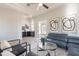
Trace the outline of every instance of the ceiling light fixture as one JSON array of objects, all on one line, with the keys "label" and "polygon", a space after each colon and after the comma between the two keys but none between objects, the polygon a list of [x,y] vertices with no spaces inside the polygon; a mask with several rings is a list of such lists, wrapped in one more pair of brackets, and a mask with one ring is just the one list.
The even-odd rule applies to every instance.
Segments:
[{"label": "ceiling light fixture", "polygon": [[39,2],[39,6],[42,6],[44,4],[40,3]]}]

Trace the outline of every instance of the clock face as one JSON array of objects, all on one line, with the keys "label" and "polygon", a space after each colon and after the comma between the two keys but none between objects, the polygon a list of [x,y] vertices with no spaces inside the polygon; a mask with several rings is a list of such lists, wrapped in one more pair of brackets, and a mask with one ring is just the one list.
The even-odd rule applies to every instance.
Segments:
[{"label": "clock face", "polygon": [[71,31],[75,29],[75,20],[74,22],[75,18],[71,17],[69,18],[63,18],[62,22],[63,26],[63,30],[67,31]]},{"label": "clock face", "polygon": [[53,18],[50,22],[50,28],[52,31],[56,31],[58,28],[58,18]]}]

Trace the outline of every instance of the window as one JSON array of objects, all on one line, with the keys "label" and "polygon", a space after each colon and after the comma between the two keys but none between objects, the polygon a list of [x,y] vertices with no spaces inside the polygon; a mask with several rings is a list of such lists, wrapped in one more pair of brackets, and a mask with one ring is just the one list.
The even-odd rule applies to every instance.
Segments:
[{"label": "window", "polygon": [[31,30],[34,31],[34,21],[32,19],[31,24]]},{"label": "window", "polygon": [[46,31],[46,21],[40,21],[39,24],[39,36],[45,36],[47,32]]}]

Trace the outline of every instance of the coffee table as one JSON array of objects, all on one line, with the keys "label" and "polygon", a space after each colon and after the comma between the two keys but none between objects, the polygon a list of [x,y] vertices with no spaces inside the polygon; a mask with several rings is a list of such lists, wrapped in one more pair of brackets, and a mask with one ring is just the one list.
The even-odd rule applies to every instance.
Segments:
[{"label": "coffee table", "polygon": [[39,44],[38,42],[38,46],[39,50],[37,51],[47,51],[46,57],[47,56],[51,56],[50,51],[53,51],[54,52],[54,56],[56,56],[56,52],[57,46],[55,43],[47,42],[46,41],[45,45],[42,45],[41,41]]}]

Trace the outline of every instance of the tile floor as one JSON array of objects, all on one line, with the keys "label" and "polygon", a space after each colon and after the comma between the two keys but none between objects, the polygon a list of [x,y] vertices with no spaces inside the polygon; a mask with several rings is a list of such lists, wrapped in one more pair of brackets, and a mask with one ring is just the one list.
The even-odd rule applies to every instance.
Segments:
[{"label": "tile floor", "polygon": [[[39,51],[41,52],[37,51],[37,45],[40,41],[40,38],[30,37],[26,37],[22,39],[21,42],[24,43],[22,42],[26,42],[30,44],[31,44],[31,49],[34,53],[39,55],[40,56],[45,56],[47,53],[47,51]],[[56,56],[67,56],[67,54],[68,52],[63,49],[59,48],[57,48],[56,51]],[[18,39],[17,41],[11,42],[9,43],[12,45],[18,44],[19,43]],[[50,51],[51,56],[54,56],[54,52],[52,51]]]},{"label": "tile floor", "polygon": [[[37,45],[40,41],[40,38],[28,37],[24,37],[26,38],[23,38],[22,42],[27,42],[31,44],[31,47],[32,51],[40,56],[44,56],[48,53],[45,51],[39,51],[41,52],[37,51]],[[67,51],[63,50],[65,49],[57,48],[56,51],[56,56],[67,56]],[[54,52],[52,51],[50,51],[51,56],[54,56]]]}]

